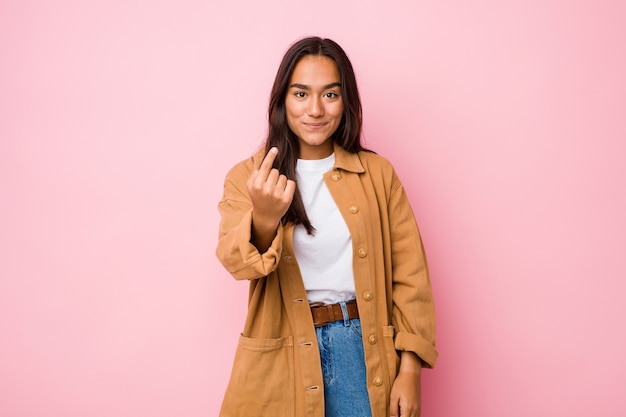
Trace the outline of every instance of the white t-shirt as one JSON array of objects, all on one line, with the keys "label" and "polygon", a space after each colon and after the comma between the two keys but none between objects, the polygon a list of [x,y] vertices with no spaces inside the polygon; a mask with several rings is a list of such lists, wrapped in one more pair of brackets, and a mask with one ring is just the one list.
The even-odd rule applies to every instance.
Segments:
[{"label": "white t-shirt", "polygon": [[308,235],[303,225],[297,225],[294,230],[293,241],[295,254],[303,279],[309,302],[322,302],[327,305],[356,298],[352,263],[353,259],[352,241],[348,228],[331,195],[323,179],[323,174],[331,170],[335,160],[333,153],[329,157],[319,160],[298,160],[296,167],[297,182],[307,214],[315,230],[313,235]]}]

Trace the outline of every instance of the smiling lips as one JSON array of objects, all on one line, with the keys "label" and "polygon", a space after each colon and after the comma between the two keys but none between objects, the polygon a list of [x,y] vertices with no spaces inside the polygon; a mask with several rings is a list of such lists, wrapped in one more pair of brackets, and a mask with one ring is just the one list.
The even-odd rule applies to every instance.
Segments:
[{"label": "smiling lips", "polygon": [[304,125],[311,129],[316,130],[324,127],[328,123],[304,123]]}]

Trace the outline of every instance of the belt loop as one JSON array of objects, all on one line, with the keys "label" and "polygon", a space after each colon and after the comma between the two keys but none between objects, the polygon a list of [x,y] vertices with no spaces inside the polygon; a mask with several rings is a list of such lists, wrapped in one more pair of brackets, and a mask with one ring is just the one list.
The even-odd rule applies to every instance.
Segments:
[{"label": "belt loop", "polygon": [[344,326],[348,327],[350,324],[350,319],[346,304],[346,302],[344,301],[340,301],[342,302],[339,302],[342,312],[344,320]]}]

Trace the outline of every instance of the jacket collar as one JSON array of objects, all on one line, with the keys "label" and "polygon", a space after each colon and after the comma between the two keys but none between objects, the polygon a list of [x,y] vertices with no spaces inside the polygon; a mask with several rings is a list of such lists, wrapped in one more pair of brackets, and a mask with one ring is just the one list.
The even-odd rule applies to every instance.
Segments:
[{"label": "jacket collar", "polygon": [[[335,143],[334,144],[335,164],[333,169],[341,169],[349,172],[358,173],[363,173],[365,170],[362,164],[358,153],[351,153],[345,150],[340,146]],[[253,157],[256,167],[260,166],[261,163],[265,156],[265,146],[263,145],[256,153]]]},{"label": "jacket collar", "polygon": [[358,153],[352,153],[348,152],[336,143],[334,143],[335,165],[335,169],[340,169],[351,172],[357,173],[361,173],[366,172],[364,168],[359,157]]}]

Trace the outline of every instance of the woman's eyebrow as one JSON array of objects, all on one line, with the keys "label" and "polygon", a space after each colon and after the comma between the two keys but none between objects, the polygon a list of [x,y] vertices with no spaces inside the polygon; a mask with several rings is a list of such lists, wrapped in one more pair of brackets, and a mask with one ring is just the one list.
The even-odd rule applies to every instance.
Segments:
[{"label": "woman's eyebrow", "polygon": [[[304,90],[308,90],[311,88],[308,86],[303,84],[295,83],[294,83],[289,86],[289,88],[295,88]],[[329,89],[335,87],[341,86],[341,82],[336,82],[323,86],[323,90]]]}]

